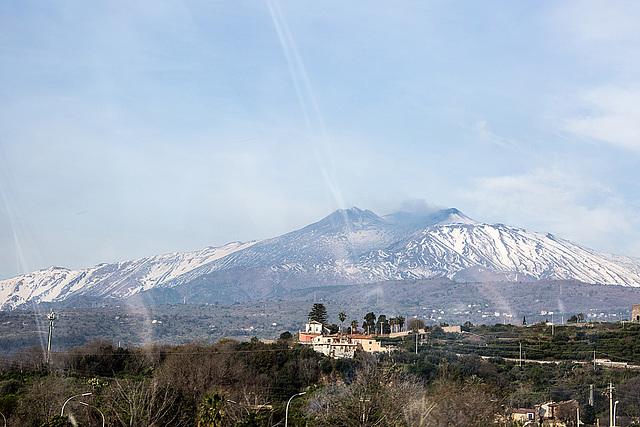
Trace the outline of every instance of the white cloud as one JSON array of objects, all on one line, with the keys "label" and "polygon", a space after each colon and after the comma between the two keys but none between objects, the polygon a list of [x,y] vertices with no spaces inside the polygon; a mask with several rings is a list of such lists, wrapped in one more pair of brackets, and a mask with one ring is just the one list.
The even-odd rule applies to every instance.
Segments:
[{"label": "white cloud", "polygon": [[590,90],[585,94],[584,99],[596,112],[584,117],[574,118],[565,121],[567,130],[578,135],[603,141],[633,151],[640,152],[640,88],[628,89],[612,86],[608,86]]},{"label": "white cloud", "polygon": [[448,207],[436,205],[427,201],[423,199],[410,198],[403,201],[400,206],[399,210],[408,212],[416,214],[427,215],[438,211],[444,209]]},{"label": "white cloud", "polygon": [[566,69],[571,70],[572,79],[564,84],[564,88],[578,95],[574,99],[568,98],[581,113],[571,112],[563,122],[564,129],[578,136],[604,142],[631,151],[640,152],[640,81],[637,76],[640,71],[640,58],[636,53],[640,47],[640,27],[636,24],[640,19],[640,3],[627,0],[615,0],[607,2],[592,0],[582,1],[573,0],[557,3],[552,9],[551,18],[553,43],[550,48],[561,52],[569,62]]},{"label": "white cloud", "polygon": [[478,211],[499,221],[540,232],[550,232],[558,236],[597,250],[634,256],[640,256],[636,242],[640,239],[638,214],[630,207],[613,191],[600,183],[578,174],[553,169],[547,170],[539,169],[524,174],[484,178],[477,180],[475,188],[463,196],[478,203]]},{"label": "white cloud", "polygon": [[482,120],[476,122],[474,126],[475,131],[481,140],[494,144],[501,147],[507,147],[511,144],[504,139],[500,136],[492,132],[486,120]]}]

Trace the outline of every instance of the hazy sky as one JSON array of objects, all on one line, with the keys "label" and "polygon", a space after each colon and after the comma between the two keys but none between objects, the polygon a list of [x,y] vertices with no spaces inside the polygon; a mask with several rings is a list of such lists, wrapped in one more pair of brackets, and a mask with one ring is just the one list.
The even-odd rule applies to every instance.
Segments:
[{"label": "hazy sky", "polygon": [[95,264],[276,236],[318,220],[338,208],[356,206],[384,215],[405,206],[454,206],[479,222],[499,222],[540,232],[549,232],[596,250],[640,257],[640,3],[635,1],[328,1],[115,1],[102,2],[9,0],[0,2],[0,279],[54,265],[81,269]]}]

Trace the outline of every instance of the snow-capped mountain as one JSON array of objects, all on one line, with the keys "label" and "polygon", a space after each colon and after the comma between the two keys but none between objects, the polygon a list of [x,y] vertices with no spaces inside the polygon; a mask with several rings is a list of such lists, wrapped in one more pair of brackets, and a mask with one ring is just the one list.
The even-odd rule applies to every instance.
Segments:
[{"label": "snow-capped mountain", "polygon": [[235,243],[194,252],[162,255],[74,271],[58,267],[38,271],[0,282],[0,309],[12,309],[29,303],[74,301],[97,302],[115,302],[138,295],[152,295],[163,292],[170,301],[195,300],[230,300],[264,298],[281,295],[292,289],[325,285],[344,285],[416,278],[444,277],[461,281],[504,280],[518,281],[548,280],[576,280],[588,283],[631,286],[640,286],[640,259],[600,253],[548,234],[537,233],[499,224],[488,224],[476,222],[455,209],[440,210],[425,216],[401,212],[381,217],[370,211],[352,208],[337,211],[319,221],[301,229],[270,239],[245,243]]}]

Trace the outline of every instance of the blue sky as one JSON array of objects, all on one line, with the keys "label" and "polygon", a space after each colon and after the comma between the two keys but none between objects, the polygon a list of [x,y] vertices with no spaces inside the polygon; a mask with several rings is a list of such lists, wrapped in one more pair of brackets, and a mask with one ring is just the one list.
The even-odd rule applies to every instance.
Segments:
[{"label": "blue sky", "polygon": [[72,268],[275,236],[317,221],[337,208],[356,206],[384,215],[405,207],[456,207],[478,221],[502,223],[557,235],[599,251],[640,256],[640,3],[629,1],[454,2],[444,1],[368,2],[234,1],[136,2],[8,1],[0,3],[0,229],[0,279],[55,265]]}]

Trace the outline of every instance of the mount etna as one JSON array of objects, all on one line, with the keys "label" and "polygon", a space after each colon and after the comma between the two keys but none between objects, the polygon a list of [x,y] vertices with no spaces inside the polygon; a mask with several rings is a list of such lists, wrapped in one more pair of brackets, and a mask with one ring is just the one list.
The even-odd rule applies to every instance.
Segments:
[{"label": "mount etna", "polygon": [[238,242],[193,252],[167,254],[76,270],[54,267],[0,281],[0,309],[9,310],[45,303],[61,306],[114,305],[129,302],[144,304],[227,302],[268,300],[281,300],[307,290],[331,287],[335,291],[351,285],[361,289],[387,282],[410,286],[411,281],[438,280],[442,283],[492,283],[529,284],[544,281],[569,281],[573,283],[635,287],[640,287],[640,258],[601,253],[549,234],[538,233],[500,224],[489,224],[475,221],[453,208],[422,215],[400,212],[380,217],[373,212],[355,208],[336,211],[319,221],[303,228],[274,238],[243,243]]}]

